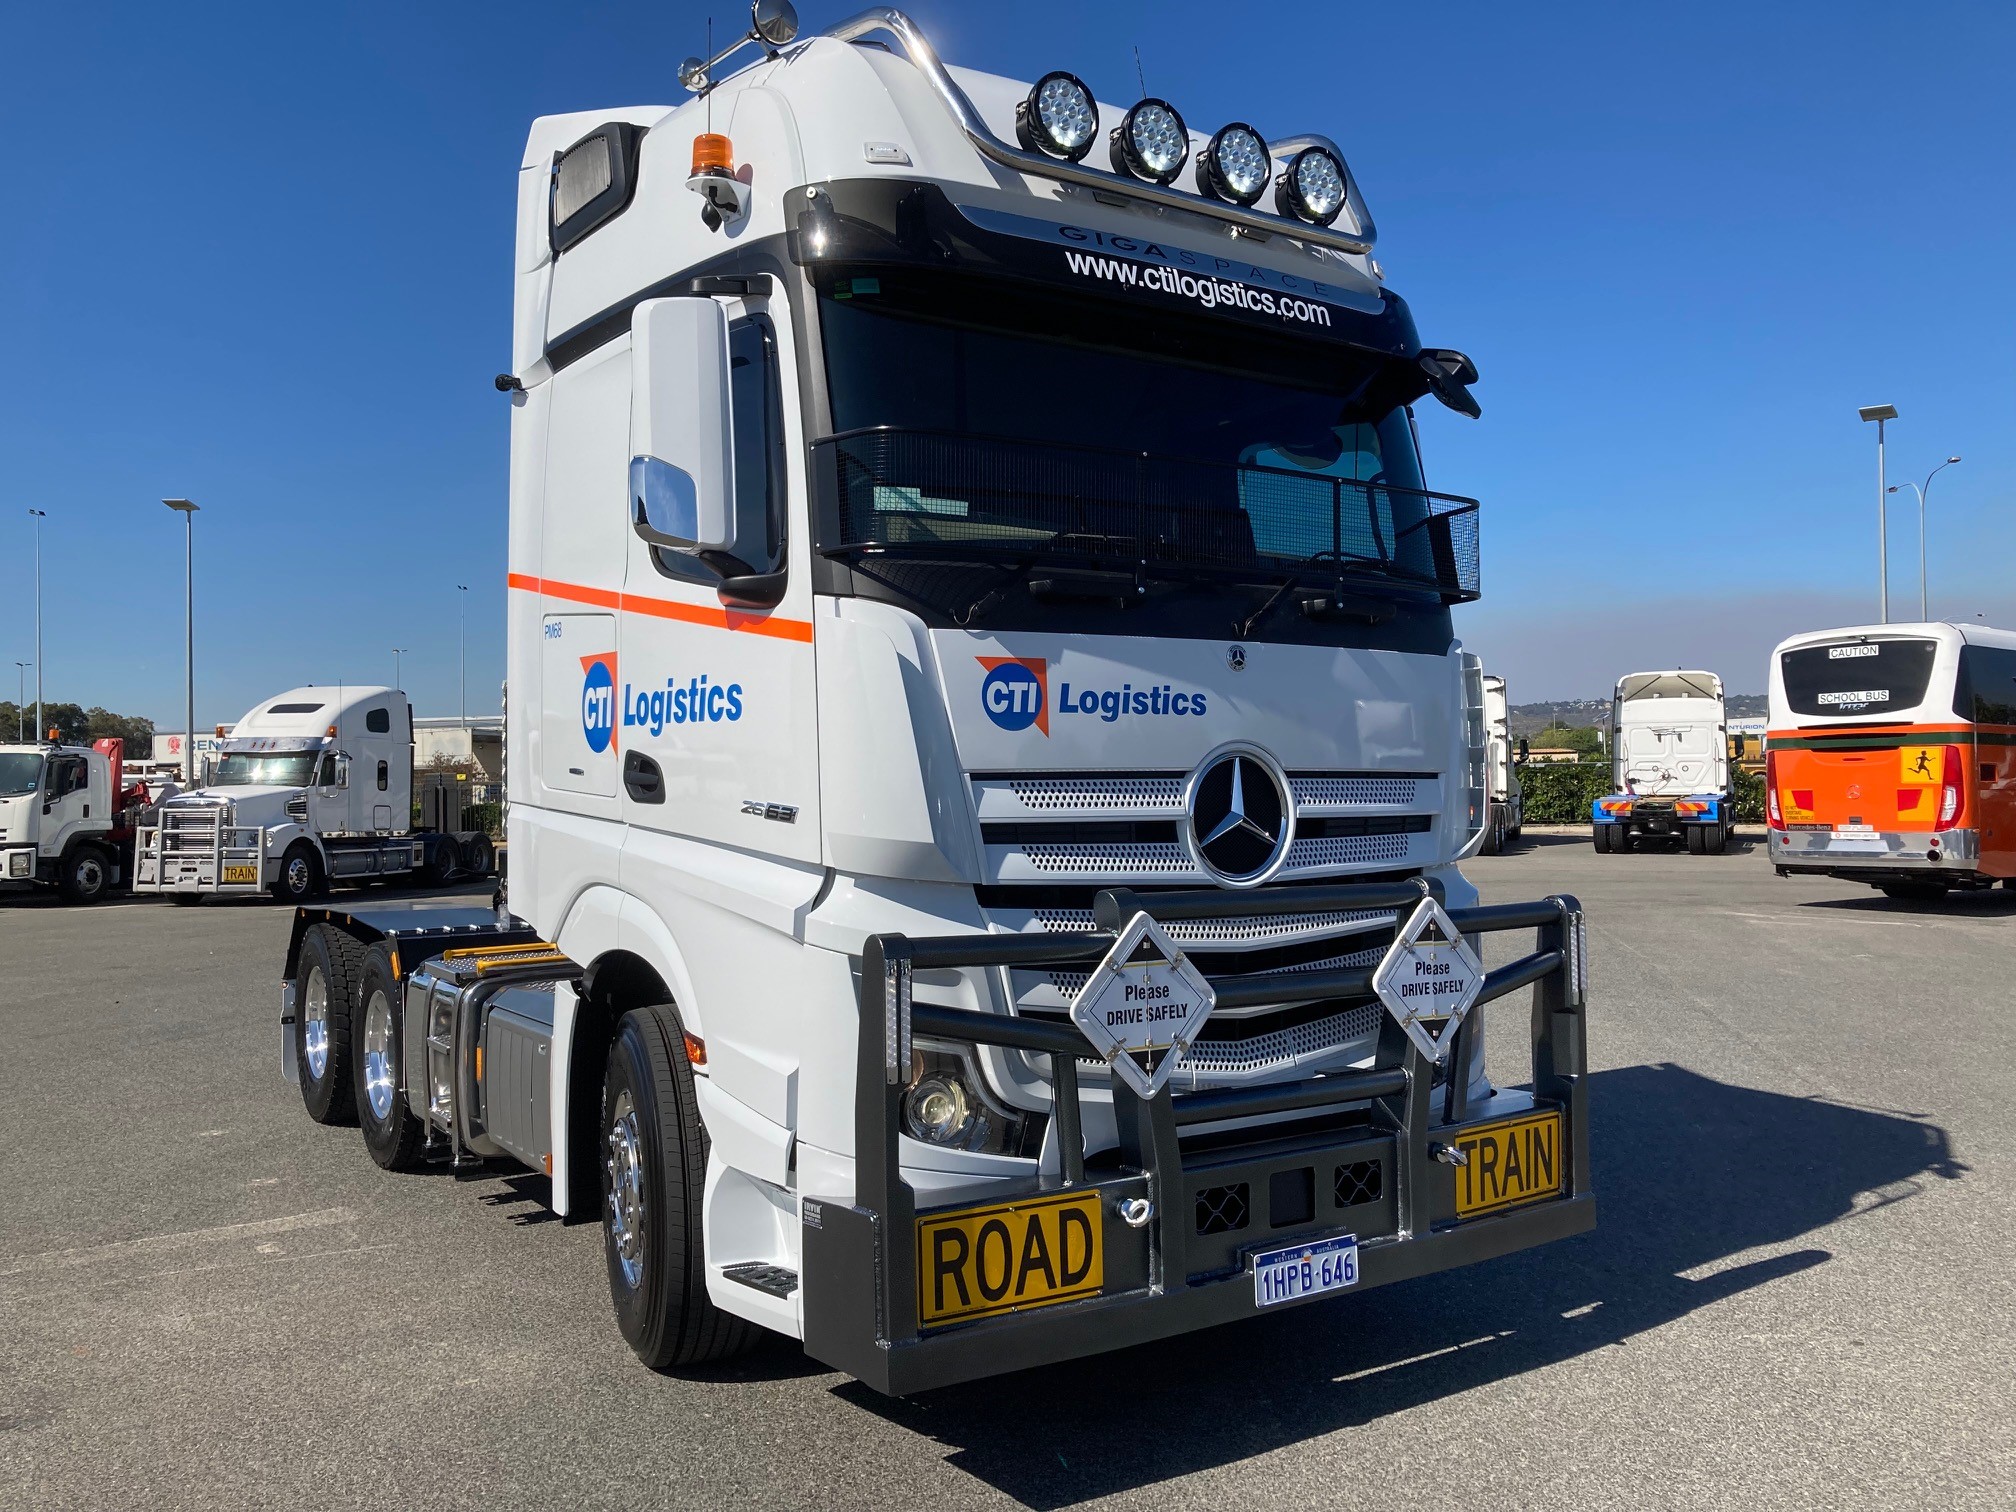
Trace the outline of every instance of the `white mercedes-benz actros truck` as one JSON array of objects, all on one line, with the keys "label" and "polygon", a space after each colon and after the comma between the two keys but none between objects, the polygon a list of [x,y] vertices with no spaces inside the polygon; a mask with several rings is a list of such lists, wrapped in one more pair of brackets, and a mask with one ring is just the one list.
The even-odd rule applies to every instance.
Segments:
[{"label": "white mercedes-benz actros truck", "polygon": [[[615,1314],[637,1355],[657,1367],[716,1359],[768,1328],[881,1390],[900,1393],[1108,1349],[1485,1259],[1590,1227],[1581,912],[1568,897],[1482,907],[1455,865],[1481,842],[1486,814],[1482,669],[1453,639],[1450,606],[1477,597],[1477,504],[1425,488],[1413,407],[1428,396],[1475,415],[1468,359],[1427,347],[1372,259],[1374,224],[1339,149],[1325,137],[1187,124],[1170,101],[1104,102],[1067,71],[1024,82],[946,66],[903,14],[878,8],[801,39],[787,7],[762,0],[746,68],[696,58],[680,72],[694,100],[537,120],[518,177],[509,532],[509,889],[493,909],[312,907],[298,912],[283,976],[283,1065],[320,1121],[356,1120],[381,1166],[511,1159],[549,1174],[557,1213],[601,1221]],[[1481,1006],[1530,989],[1531,1077],[1497,1086],[1484,1073]],[[1534,947],[1485,973],[1472,946],[1488,930],[1537,931]]]}]

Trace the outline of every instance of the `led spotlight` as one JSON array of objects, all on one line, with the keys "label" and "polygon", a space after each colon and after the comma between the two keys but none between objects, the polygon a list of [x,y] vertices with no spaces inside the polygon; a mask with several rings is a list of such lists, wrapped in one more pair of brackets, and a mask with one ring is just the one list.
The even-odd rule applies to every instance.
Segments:
[{"label": "led spotlight", "polygon": [[1281,214],[1296,217],[1318,226],[1327,226],[1335,220],[1343,207],[1347,196],[1347,182],[1344,167],[1336,155],[1322,147],[1303,149],[1291,159],[1277,181],[1276,206]]},{"label": "led spotlight", "polygon": [[1210,139],[1200,156],[1197,174],[1198,187],[1208,194],[1243,206],[1255,203],[1264,191],[1270,174],[1271,162],[1265,142],[1253,128],[1243,123],[1233,123],[1222,128]]},{"label": "led spotlight", "polygon": [[1097,133],[1098,109],[1089,88],[1068,72],[1054,71],[1039,79],[1016,111],[1017,136],[1024,148],[1075,162],[1081,160],[1089,150]]},{"label": "led spotlight", "polygon": [[1113,169],[1153,183],[1166,185],[1176,178],[1189,157],[1188,131],[1179,113],[1165,101],[1149,98],[1134,104],[1110,137]]}]

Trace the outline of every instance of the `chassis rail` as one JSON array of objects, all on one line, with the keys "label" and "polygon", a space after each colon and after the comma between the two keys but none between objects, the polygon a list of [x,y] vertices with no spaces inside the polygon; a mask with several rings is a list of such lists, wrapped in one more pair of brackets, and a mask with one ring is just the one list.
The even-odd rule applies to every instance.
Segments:
[{"label": "chassis rail", "polygon": [[[1412,905],[1429,889],[1415,883],[1347,885],[1240,896],[1212,890],[1139,896],[1118,888],[1097,895],[1093,934],[869,938],[861,961],[856,1130],[856,1197],[852,1205],[808,1196],[803,1205],[804,1342],[808,1352],[886,1392],[900,1394],[1091,1353],[1251,1315],[1257,1311],[1246,1251],[1328,1237],[1322,1205],[1298,1228],[1257,1233],[1238,1251],[1196,1242],[1193,1194],[1219,1177],[1322,1169],[1325,1162],[1367,1156],[1390,1162],[1394,1187],[1372,1235],[1360,1234],[1361,1289],[1558,1239],[1594,1226],[1588,1147],[1585,1034],[1586,960],[1581,905],[1571,897],[1450,911],[1465,935],[1534,928],[1536,949],[1490,972],[1449,1057],[1463,1067],[1482,1005],[1532,986],[1530,1092],[1504,1091],[1473,1107],[1465,1076],[1450,1075],[1437,1098],[1436,1068],[1386,1016],[1373,1065],[1293,1082],[1183,1093],[1168,1087],[1144,1101],[1115,1080],[1111,1091],[1120,1147],[1088,1172],[1078,1063],[1103,1059],[1073,1025],[914,1002],[915,971],[970,967],[1082,965],[1100,959],[1136,910],[1163,922]],[[922,1214],[1096,1191],[1100,1196],[1108,1280],[1100,1295],[932,1327],[921,1325],[917,1254],[918,1195],[900,1171],[902,1103],[916,1037],[1035,1052],[1050,1059],[1060,1171],[1027,1181],[999,1181],[932,1195]],[[1559,1190],[1486,1217],[1457,1215],[1453,1153],[1465,1128],[1519,1114],[1557,1112],[1563,1120]],[[1357,968],[1266,977],[1225,976],[1212,982],[1222,1006],[1306,998],[1369,998],[1371,969]],[[1213,1135],[1186,1151],[1183,1131],[1268,1115],[1301,1115],[1297,1120]]]}]

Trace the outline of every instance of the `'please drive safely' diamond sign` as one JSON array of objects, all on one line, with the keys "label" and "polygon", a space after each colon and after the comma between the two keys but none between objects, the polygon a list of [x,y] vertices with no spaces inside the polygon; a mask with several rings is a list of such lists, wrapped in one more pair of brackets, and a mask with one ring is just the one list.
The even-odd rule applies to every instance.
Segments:
[{"label": "'please drive safely' diamond sign", "polygon": [[1125,1083],[1143,1098],[1151,1097],[1165,1084],[1179,1055],[1190,1045],[1215,1006],[1215,995],[1208,981],[1147,913],[1137,913],[1121,931],[1072,1004],[1071,1018]]},{"label": "'please drive safely' diamond sign", "polygon": [[1445,1056],[1465,1016],[1474,1004],[1483,984],[1484,970],[1478,958],[1436,899],[1423,897],[1372,975],[1372,986],[1390,1015],[1427,1058],[1438,1062]]}]

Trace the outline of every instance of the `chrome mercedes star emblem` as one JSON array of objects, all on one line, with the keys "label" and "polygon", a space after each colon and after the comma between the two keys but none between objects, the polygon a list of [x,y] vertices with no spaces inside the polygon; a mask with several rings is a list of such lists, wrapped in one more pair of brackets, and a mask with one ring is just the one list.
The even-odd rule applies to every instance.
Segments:
[{"label": "chrome mercedes star emblem", "polygon": [[1241,746],[1216,751],[1193,773],[1189,786],[1187,839],[1196,864],[1229,886],[1253,886],[1265,881],[1278,870],[1292,840],[1293,814],[1285,778],[1273,760],[1255,748]]},{"label": "chrome mercedes star emblem", "polygon": [[1235,672],[1243,670],[1246,662],[1246,654],[1243,645],[1234,644],[1229,646],[1226,654],[1229,668]]}]

